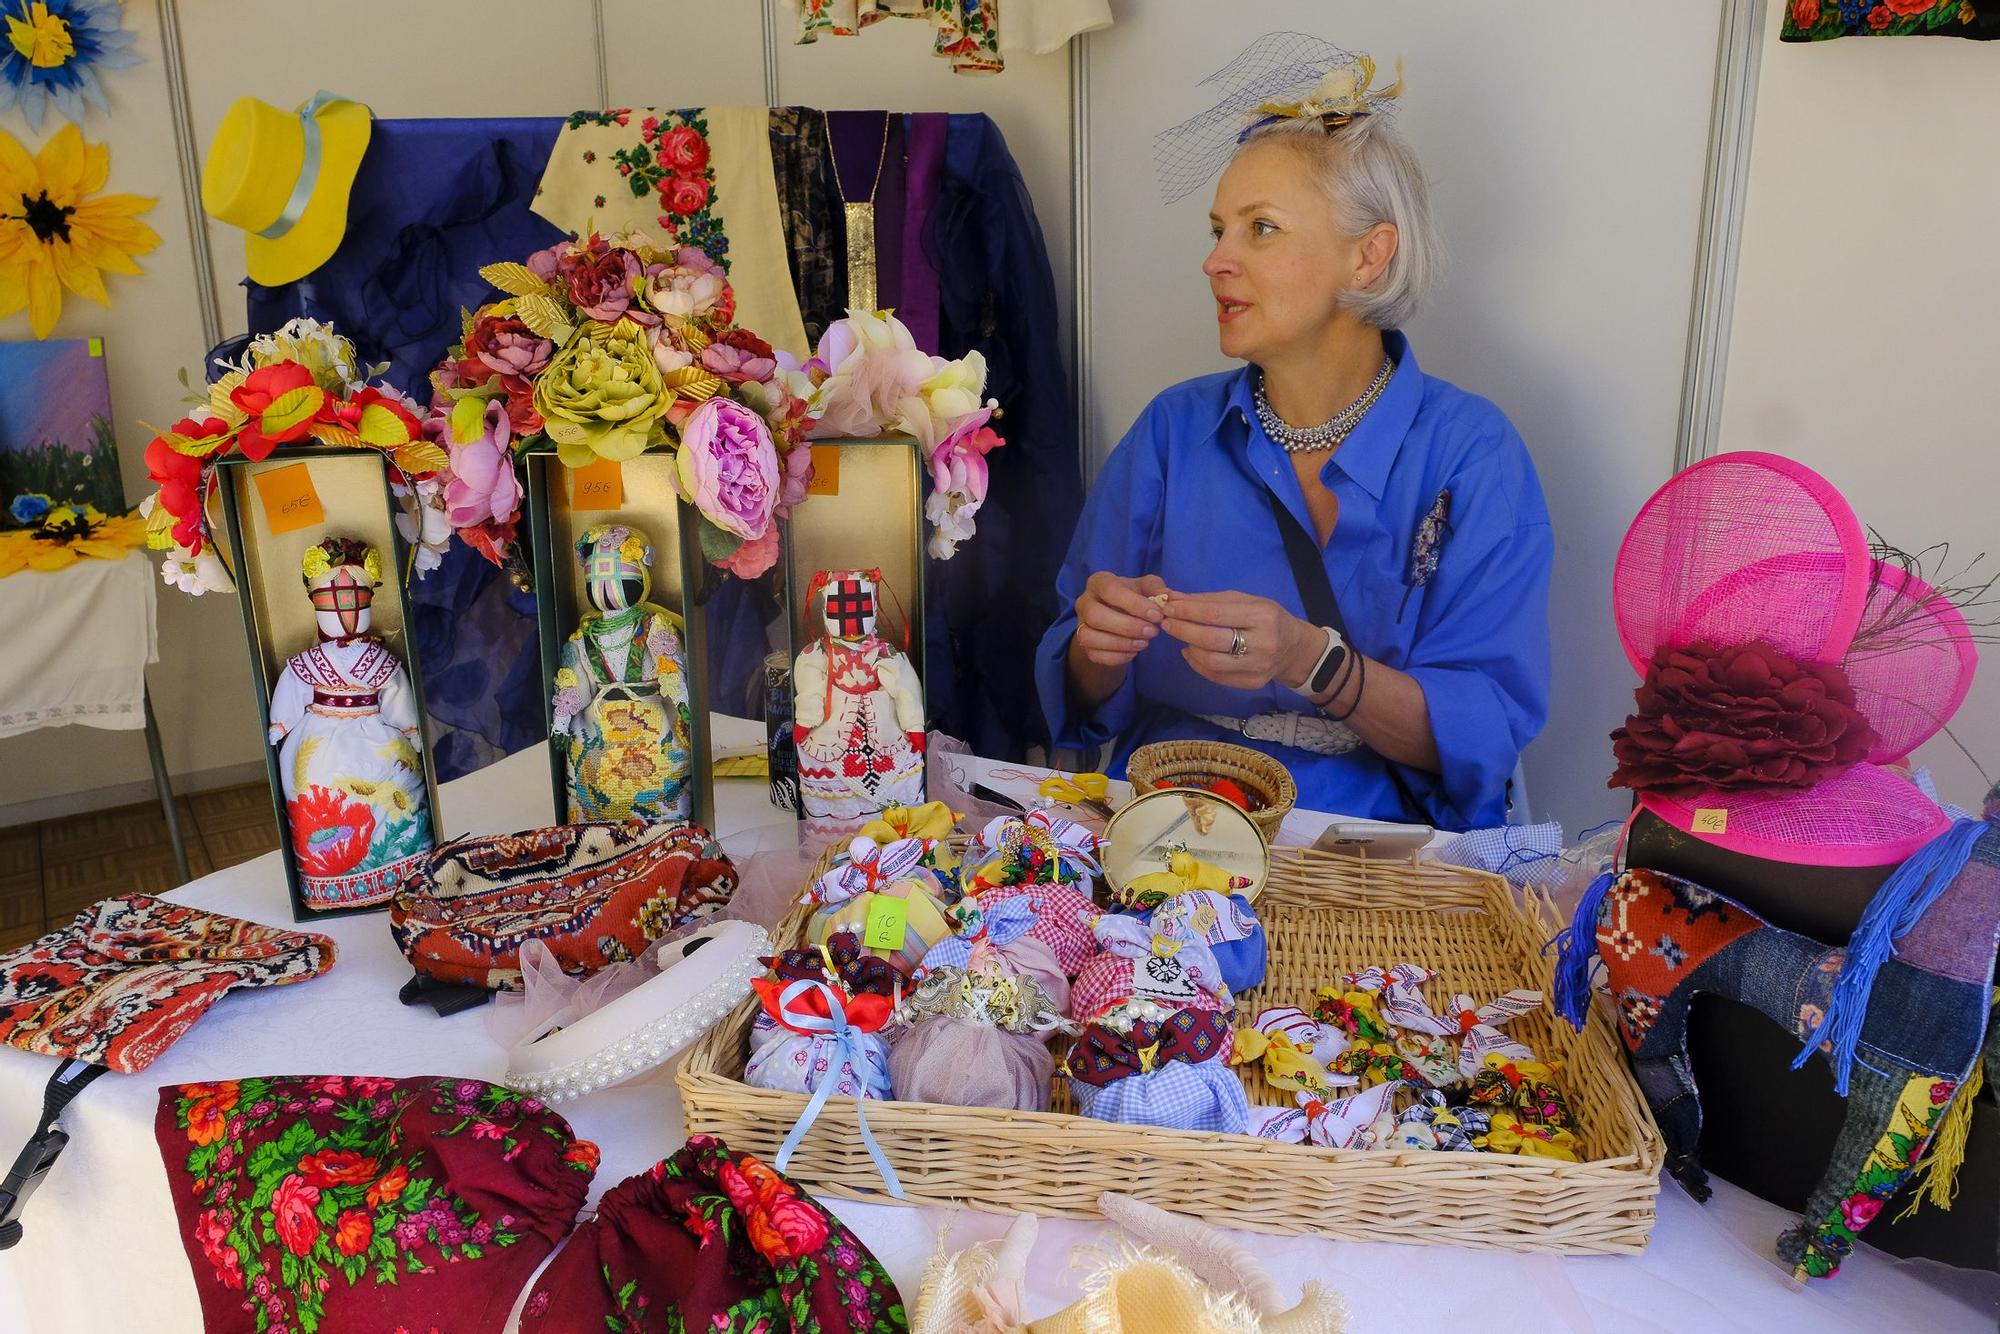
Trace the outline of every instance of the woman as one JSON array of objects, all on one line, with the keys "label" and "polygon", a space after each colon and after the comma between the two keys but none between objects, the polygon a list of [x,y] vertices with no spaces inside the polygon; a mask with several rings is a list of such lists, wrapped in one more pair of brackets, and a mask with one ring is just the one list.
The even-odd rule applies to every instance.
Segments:
[{"label": "woman", "polygon": [[1057,583],[1066,610],[1041,643],[1039,692],[1058,747],[1085,750],[1116,740],[1115,770],[1139,744],[1170,738],[1227,739],[1270,753],[1292,770],[1304,807],[1460,829],[1503,823],[1510,772],[1545,720],[1549,667],[1547,596],[1553,541],[1544,499],[1527,449],[1497,406],[1423,373],[1400,332],[1439,271],[1422,170],[1373,100],[1324,117],[1309,100],[1300,116],[1273,118],[1246,136],[1217,186],[1206,263],[1223,353],[1249,365],[1171,387],[1149,405],[1098,475]]}]

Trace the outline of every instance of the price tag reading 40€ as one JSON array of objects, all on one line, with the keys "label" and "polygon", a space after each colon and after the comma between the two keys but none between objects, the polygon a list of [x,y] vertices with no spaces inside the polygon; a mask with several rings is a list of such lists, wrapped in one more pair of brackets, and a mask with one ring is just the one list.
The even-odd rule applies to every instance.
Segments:
[{"label": "price tag reading 40\u20ac", "polygon": [[1699,834],[1712,834],[1719,835],[1727,832],[1728,812],[1725,808],[1699,808],[1694,811],[1692,821],[1692,832]]},{"label": "price tag reading 40\u20ac", "polygon": [[892,950],[900,949],[905,943],[909,905],[907,900],[878,893],[871,901],[864,925],[862,943],[868,948]]}]

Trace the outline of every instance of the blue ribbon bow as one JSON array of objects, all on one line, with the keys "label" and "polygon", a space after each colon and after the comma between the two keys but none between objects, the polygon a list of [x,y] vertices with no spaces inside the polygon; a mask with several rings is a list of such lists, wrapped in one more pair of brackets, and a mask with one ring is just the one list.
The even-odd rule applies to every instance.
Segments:
[{"label": "blue ribbon bow", "polygon": [[[782,1173],[829,1098],[841,1064],[850,1066],[859,1074],[866,1070],[866,1056],[858,1039],[862,1034],[848,1022],[840,992],[823,982],[809,979],[794,980],[780,993],[778,1011],[780,1021],[796,1031],[829,1034],[835,1041],[836,1059],[780,1147],[773,1164]],[[897,1174],[867,1125],[864,1099],[856,1097],[858,1132],[890,1195],[899,1200],[907,1198]],[[829,1014],[825,1017],[791,1008],[796,998],[816,990],[825,993]]]}]

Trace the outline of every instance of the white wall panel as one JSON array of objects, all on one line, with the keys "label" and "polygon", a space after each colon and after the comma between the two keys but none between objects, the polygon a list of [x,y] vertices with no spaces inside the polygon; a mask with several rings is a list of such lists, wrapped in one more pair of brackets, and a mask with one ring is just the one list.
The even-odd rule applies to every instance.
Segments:
[{"label": "white wall panel", "polygon": [[1399,120],[1433,177],[1436,213],[1454,256],[1452,278],[1408,332],[1423,369],[1498,402],[1532,448],[1559,539],[1552,614],[1556,654],[1551,723],[1526,758],[1534,808],[1576,827],[1617,814],[1622,803],[1602,786],[1610,764],[1607,732],[1623,719],[1633,682],[1611,629],[1609,567],[1626,523],[1646,494],[1671,472],[1721,0],[1678,3],[1668,23],[1658,7],[1550,0],[1530,6],[1447,0],[1416,6],[1337,0],[1253,0],[1228,6],[1122,4],[1116,28],[1091,37],[1091,273],[1090,420],[1094,458],[1101,460],[1151,396],[1176,380],[1222,368],[1201,262],[1208,248],[1206,191],[1162,207],[1154,181],[1150,136],[1213,103],[1199,84],[1263,32],[1293,29],[1374,54],[1385,68],[1405,57],[1409,86]]}]

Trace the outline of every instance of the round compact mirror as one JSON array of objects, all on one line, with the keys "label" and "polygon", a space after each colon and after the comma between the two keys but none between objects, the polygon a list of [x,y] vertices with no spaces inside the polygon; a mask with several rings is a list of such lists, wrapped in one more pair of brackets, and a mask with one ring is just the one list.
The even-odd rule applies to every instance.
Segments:
[{"label": "round compact mirror", "polygon": [[1216,795],[1193,788],[1172,788],[1152,791],[1131,801],[1114,816],[1106,828],[1105,887],[1110,897],[1121,904],[1150,907],[1146,900],[1185,888],[1214,889],[1255,901],[1269,873],[1269,847],[1261,832],[1242,809]]}]

